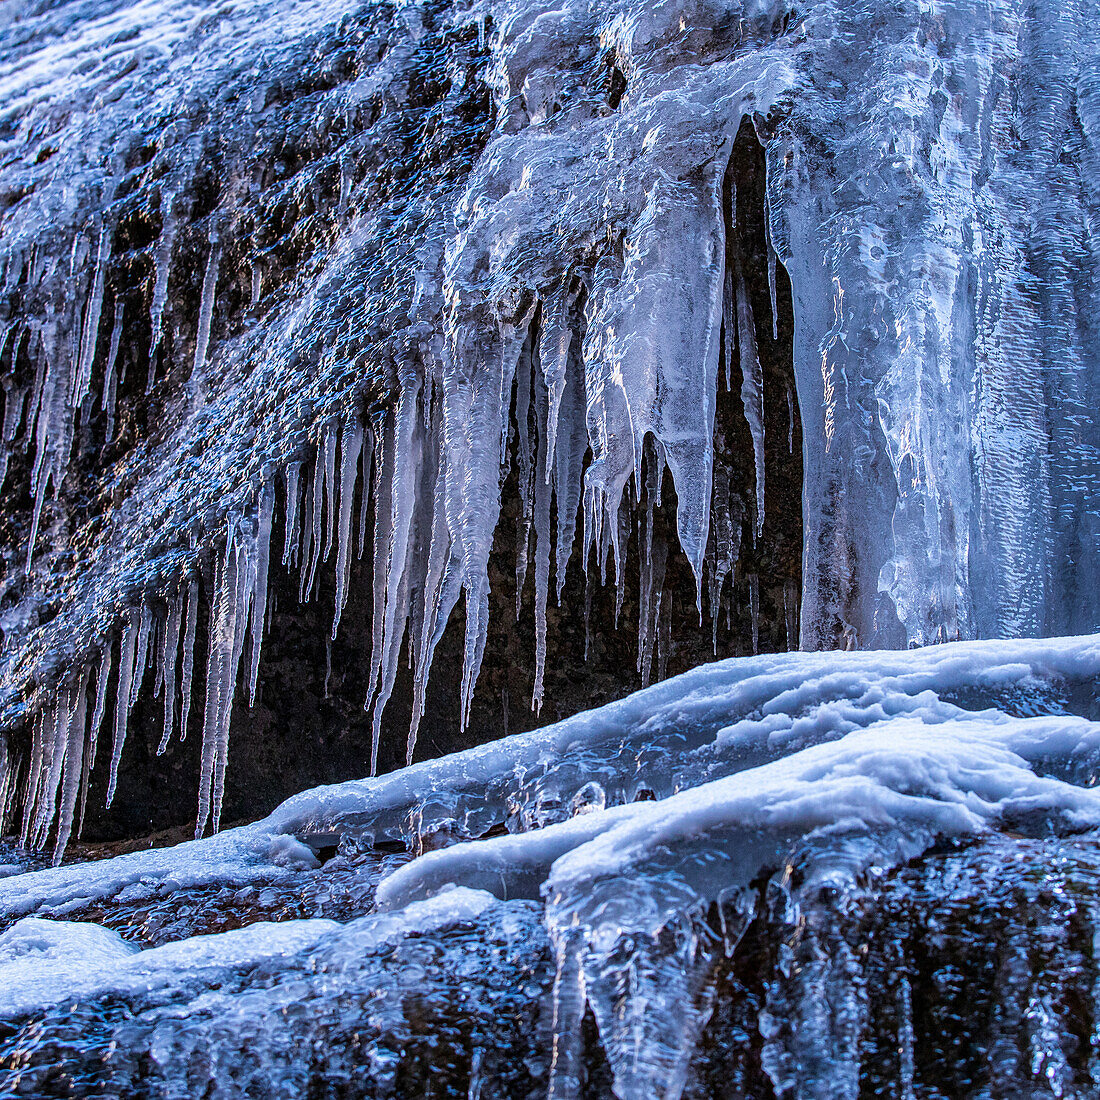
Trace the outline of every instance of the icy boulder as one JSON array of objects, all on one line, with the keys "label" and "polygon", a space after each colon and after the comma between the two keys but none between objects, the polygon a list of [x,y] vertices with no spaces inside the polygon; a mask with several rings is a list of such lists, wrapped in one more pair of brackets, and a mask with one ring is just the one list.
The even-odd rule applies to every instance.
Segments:
[{"label": "icy boulder", "polygon": [[[789,276],[794,334],[789,447],[799,405],[804,476],[802,585],[787,598],[791,641],[810,649],[1081,632],[1100,627],[1097,498],[1097,0],[878,4],[878,0],[599,2],[398,5],[297,0],[220,7],[74,2],[8,5],[0,54],[3,461],[13,484],[5,585],[2,715],[10,729],[5,802],[23,808],[23,839],[64,848],[92,767],[117,768],[136,701],[163,694],[162,745],[202,724],[198,829],[219,824],[238,675],[255,695],[275,530],[304,600],[333,561],[335,630],[346,607],[351,561],[371,547],[370,651],[360,670],[377,744],[404,645],[413,661],[411,758],[433,657],[453,612],[464,614],[460,722],[467,720],[485,649],[491,602],[489,557],[510,472],[518,494],[517,590],[535,605],[533,707],[544,702],[547,602],[574,554],[592,575],[622,584],[628,557],[640,573],[639,669],[662,668],[670,634],[652,518],[668,471],[680,551],[716,621],[740,583],[757,619],[760,579],[738,576],[739,547],[762,537],[767,490],[762,353],[779,329],[757,314],[732,153],[744,127],[765,150],[766,269],[774,311],[777,265]],[[720,394],[743,422],[751,487],[735,487],[715,444]]]},{"label": "icy boulder", "polygon": [[[903,653],[796,654],[720,662],[551,727],[375,779],[304,792],[263,821],[188,845],[0,879],[0,914],[14,922],[0,940],[7,968],[38,960],[35,982],[4,994],[12,1038],[0,1066],[30,1065],[39,1095],[61,1095],[48,1070],[60,1047],[81,1074],[98,1064],[101,1083],[171,1096],[186,1072],[219,1095],[281,1096],[362,1075],[351,1095],[407,1095],[408,1087],[518,1096],[647,1098],[715,1095],[717,1080],[740,1080],[753,1096],[856,1097],[872,1086],[895,1096],[935,1087],[957,1096],[985,1087],[1044,1095],[1088,1095],[1097,1070],[1094,937],[1100,754],[1100,636],[1080,639],[956,644]],[[96,1039],[75,1054],[65,1043],[83,1018],[97,1019]],[[981,1013],[952,1009],[954,966]],[[989,1043],[987,1055],[956,1060],[942,1044]],[[919,1022],[941,1014],[937,1031]]]}]

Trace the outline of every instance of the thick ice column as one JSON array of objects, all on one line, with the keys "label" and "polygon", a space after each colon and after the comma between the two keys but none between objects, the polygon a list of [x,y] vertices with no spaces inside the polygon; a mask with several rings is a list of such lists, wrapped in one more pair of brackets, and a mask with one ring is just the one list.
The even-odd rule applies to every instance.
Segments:
[{"label": "thick ice column", "polygon": [[710,519],[714,413],[725,269],[720,191],[722,174],[714,163],[699,182],[673,181],[662,174],[650,185],[644,206],[624,245],[625,262],[619,277],[610,262],[597,270],[590,301],[588,331],[584,346],[588,433],[594,457],[585,482],[585,546],[599,543],[599,530],[607,523],[617,543],[617,516],[623,488],[632,473],[640,479],[642,448],[646,435],[652,433],[661,447],[677,490],[677,525],[680,542],[700,585]]},{"label": "thick ice column", "polygon": [[[804,424],[805,536],[802,644],[875,646],[930,642],[957,636],[1021,635],[1096,629],[1096,550],[1097,364],[1094,313],[1097,253],[1086,150],[1095,148],[1096,106],[1087,75],[1096,55],[1095,18],[1086,4],[1043,4],[1025,11],[998,6],[995,18],[974,20],[971,7],[937,6],[931,25],[914,4],[859,32],[860,10],[838,6],[839,25],[863,36],[866,65],[840,105],[804,96],[768,142],[769,202],[775,246],[791,274],[795,313],[795,363]],[[818,43],[811,63],[819,73],[843,74],[850,63],[833,41]]]}]

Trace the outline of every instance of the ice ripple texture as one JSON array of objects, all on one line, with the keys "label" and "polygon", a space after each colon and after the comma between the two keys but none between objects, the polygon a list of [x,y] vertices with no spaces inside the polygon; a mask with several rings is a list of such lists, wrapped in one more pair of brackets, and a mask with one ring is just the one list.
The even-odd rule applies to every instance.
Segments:
[{"label": "ice ripple texture", "polygon": [[[499,515],[502,465],[515,461],[534,549],[537,663],[542,667],[551,557],[619,569],[621,513],[668,469],[676,486],[678,539],[701,588],[730,574],[737,554],[712,521],[713,433],[719,371],[738,374],[756,461],[752,522],[760,529],[764,478],[757,339],[722,190],[733,140],[747,118],[766,151],[769,244],[791,279],[805,477],[801,646],[869,648],[965,638],[1084,633],[1097,627],[1097,216],[1100,26],[1095,2],[774,3],[334,4],[320,0],[232,6],[87,0],[59,5],[12,3],[1,17],[4,459],[29,501],[7,554],[3,715],[32,727],[30,754],[6,761],[5,805],[23,805],[23,840],[64,851],[99,744],[117,768],[134,700],[151,687],[165,696],[165,737],[188,728],[197,622],[208,623],[198,830],[218,825],[238,671],[254,690],[265,618],[272,518],[280,510],[305,596],[322,561],[335,560],[338,625],[352,556],[371,547],[374,645],[365,678],[376,738],[406,637],[416,666],[410,756],[434,649],[453,609],[465,607],[464,712],[479,674],[488,618],[488,556]],[[122,430],[124,375],[144,378],[157,426],[141,443]],[[94,477],[80,457],[113,440],[118,461]]]}]

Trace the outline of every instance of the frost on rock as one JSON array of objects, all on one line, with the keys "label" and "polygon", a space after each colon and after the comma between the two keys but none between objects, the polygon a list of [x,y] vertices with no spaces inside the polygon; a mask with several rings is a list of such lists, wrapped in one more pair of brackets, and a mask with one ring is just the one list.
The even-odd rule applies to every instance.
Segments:
[{"label": "frost on rock", "polygon": [[[485,7],[288,0],[198,12],[192,4],[103,1],[6,10],[1,58],[0,362],[5,399],[0,464],[24,501],[6,560],[2,715],[10,731],[5,799],[40,843],[58,811],[85,791],[92,746],[109,725],[115,767],[136,696],[163,689],[167,724],[190,713],[196,644],[207,650],[199,827],[218,823],[238,677],[254,688],[265,617],[270,531],[280,521],[306,599],[329,564],[338,574],[334,630],[345,606],[355,504],[372,560],[373,648],[363,667],[376,744],[405,643],[415,669],[410,760],[433,654],[453,610],[465,609],[462,715],[467,719],[486,644],[490,553],[506,468],[515,463],[523,502],[517,578],[534,571],[536,707],[542,702],[552,564],[559,596],[569,558],[621,587],[628,553],[643,557],[639,665],[646,679],[667,666],[672,620],[661,595],[660,549],[630,548],[631,515],[667,468],[675,489],[677,540],[716,621],[744,529],[760,537],[764,516],[763,384],[758,343],[772,338],[746,295],[730,151],[746,119],[765,149],[769,290],[782,263],[794,293],[794,360],[805,472],[800,646],[866,648],[979,637],[1083,632],[1097,628],[1096,211],[1099,31],[1096,3],[904,3],[885,12],[863,0],[669,3],[505,0]],[[719,377],[739,387],[753,448],[752,499],[734,499],[713,442]],[[141,410],[157,427],[137,442],[133,419]]]},{"label": "frost on rock", "polygon": [[[716,1081],[759,1097],[858,1097],[864,1090],[961,1093],[991,1081],[1003,1094],[1088,1095],[1098,1062],[1094,1040],[1097,918],[1100,734],[1096,705],[1100,636],[1070,640],[960,643],[911,652],[792,654],[721,661],[544,729],[370,779],[301,793],[263,821],[176,847],[0,878],[0,972],[15,975],[0,1000],[25,1080],[49,1082],[50,1059],[61,1049],[68,1066],[95,1065],[98,1085],[171,1096],[185,1073],[199,1073],[217,1096],[244,1085],[261,1098],[329,1087],[355,1066],[365,1095],[431,1087],[564,1099],[602,1092],[585,1019],[591,1015],[607,1086],[619,1099],[715,1095]],[[79,1049],[70,1041],[83,1020],[96,1020]],[[159,926],[175,938],[148,940]]]}]

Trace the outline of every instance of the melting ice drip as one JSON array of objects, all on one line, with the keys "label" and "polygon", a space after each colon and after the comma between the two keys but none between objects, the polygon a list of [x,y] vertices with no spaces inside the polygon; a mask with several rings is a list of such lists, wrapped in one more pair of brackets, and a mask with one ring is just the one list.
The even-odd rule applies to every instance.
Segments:
[{"label": "melting ice drip", "polygon": [[[347,597],[355,490],[360,480],[359,553],[373,507],[373,642],[368,679],[376,742],[406,634],[415,666],[413,741],[433,652],[460,597],[466,614],[461,713],[466,720],[487,637],[489,552],[497,522],[514,390],[523,524],[517,578],[533,563],[536,600],[536,708],[542,700],[552,546],[559,587],[581,523],[581,561],[622,575],[624,501],[652,500],[666,466],[676,487],[678,536],[700,591],[721,589],[737,554],[729,499],[714,517],[714,418],[720,364],[737,371],[756,464],[752,525],[763,525],[762,381],[736,228],[722,187],[734,135],[748,116],[766,147],[770,272],[782,261],[794,287],[796,378],[805,421],[803,646],[876,646],[972,635],[1084,630],[1099,622],[1095,307],[1098,137],[1095,0],[1002,9],[978,27],[965,11],[904,6],[870,27],[861,3],[642,5],[501,3],[486,17],[435,6],[363,9],[349,22],[325,0],[286,0],[277,44],[262,4],[193,21],[184,5],[143,10],[133,36],[117,38],[120,4],[83,19],[64,7],[32,23],[33,65],[14,47],[0,74],[17,166],[4,170],[17,198],[2,223],[5,288],[19,301],[3,334],[11,369],[4,416],[5,469],[19,434],[32,441],[31,515],[21,557],[37,570],[13,612],[5,672],[8,721],[32,717],[33,743],[25,772],[8,761],[4,807],[25,801],[24,838],[43,843],[60,806],[59,842],[68,835],[116,683],[111,760],[115,770],[151,656],[171,735],[177,704],[186,733],[197,619],[196,562],[214,546],[199,829],[219,816],[230,714],[246,643],[255,690],[276,492],[283,489],[289,561],[310,594],[320,562],[336,551],[336,624]],[[48,555],[34,558],[48,494],[68,500],[73,446],[98,404],[115,433],[131,313],[119,293],[105,310],[126,197],[137,188],[152,231],[147,382],[167,384],[165,432],[122,462],[119,485],[131,506],[117,509],[77,569],[64,573],[67,509],[55,509]],[[184,228],[200,258],[182,398],[165,346]],[[643,554],[640,665],[648,669],[666,629],[657,552]],[[226,185],[206,213],[200,169],[213,136],[233,151]],[[174,122],[149,175],[129,132],[141,114]],[[466,156],[437,187],[423,158],[438,131]],[[263,314],[255,326],[219,331],[219,303],[247,300]],[[304,229],[264,247],[263,226],[313,224],[326,247],[310,251]],[[179,103],[201,88],[214,122],[185,126]],[[271,154],[296,132],[311,170]],[[68,112],[72,95],[104,98],[103,116]],[[493,90],[493,137],[484,148],[470,117],[489,123],[484,85]],[[425,63],[448,69],[435,100],[423,89]],[[39,585],[59,612],[34,628]],[[403,172],[357,176],[356,165],[394,161]],[[1025,226],[1018,212],[1038,198],[1051,213]],[[872,66],[854,71],[847,40],[861,41]],[[67,82],[87,58],[96,58],[74,94]],[[259,47],[269,52],[274,79],[255,70]],[[340,149],[315,134],[351,133]]]}]

